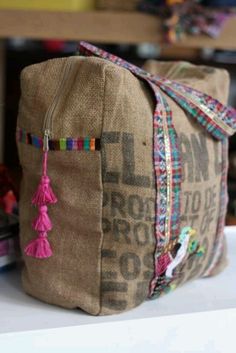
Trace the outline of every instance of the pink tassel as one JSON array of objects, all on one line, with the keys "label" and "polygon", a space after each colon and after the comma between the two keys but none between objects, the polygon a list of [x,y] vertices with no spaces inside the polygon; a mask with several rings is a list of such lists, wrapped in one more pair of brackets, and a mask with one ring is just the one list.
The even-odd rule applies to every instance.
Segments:
[{"label": "pink tassel", "polygon": [[47,210],[47,206],[43,205],[45,206],[40,206],[39,210],[39,214],[37,218],[34,220],[32,225],[35,230],[41,232],[46,232],[51,230],[52,229],[52,225],[49,216],[48,218]]},{"label": "pink tassel", "polygon": [[41,180],[37,190],[36,191],[32,199],[32,204],[40,206],[47,204],[53,204],[57,202],[57,199],[53,192],[51,187],[50,184],[50,179],[49,177],[45,175],[44,177],[44,174],[41,178]]},{"label": "pink tassel", "polygon": [[43,157],[43,174],[41,178],[40,183],[32,199],[32,203],[39,206],[39,214],[37,218],[33,221],[32,225],[35,230],[39,232],[38,237],[29,242],[29,243],[25,248],[25,254],[32,257],[41,259],[50,257],[52,254],[52,250],[47,237],[47,232],[52,229],[52,224],[47,212],[48,209],[46,205],[47,204],[57,203],[57,199],[54,194],[50,185],[50,179],[47,175],[47,162],[49,146],[49,137],[50,133],[49,130],[45,130],[44,136]]},{"label": "pink tassel", "polygon": [[41,178],[40,183],[32,199],[32,203],[36,205],[40,206],[48,204],[52,204],[57,202],[57,199],[50,185],[50,179],[47,175],[47,164],[48,152],[44,150],[43,161],[43,174]]},{"label": "pink tassel", "polygon": [[41,234],[40,232],[37,238],[32,240],[25,248],[25,254],[32,257],[41,259],[50,257],[51,255],[52,257],[52,250],[47,238],[47,234],[46,232],[42,232]]}]

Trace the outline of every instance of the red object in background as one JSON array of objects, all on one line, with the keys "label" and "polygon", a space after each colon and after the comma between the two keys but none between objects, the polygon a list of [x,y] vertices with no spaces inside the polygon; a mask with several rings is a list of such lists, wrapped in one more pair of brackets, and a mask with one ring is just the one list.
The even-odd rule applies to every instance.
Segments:
[{"label": "red object in background", "polygon": [[18,194],[9,173],[8,169],[4,165],[0,164],[0,208],[2,208],[5,212],[9,214],[18,212],[17,211],[17,204]]},{"label": "red object in background", "polygon": [[61,40],[44,40],[43,43],[44,48],[49,52],[63,52],[65,46],[65,42]]}]

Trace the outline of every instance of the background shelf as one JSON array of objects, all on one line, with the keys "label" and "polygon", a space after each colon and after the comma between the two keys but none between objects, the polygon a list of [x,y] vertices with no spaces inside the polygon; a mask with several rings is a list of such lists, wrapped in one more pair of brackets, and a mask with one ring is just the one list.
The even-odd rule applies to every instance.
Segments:
[{"label": "background shelf", "polygon": [[[36,39],[46,39],[50,38],[70,40],[79,40],[81,39],[93,42],[128,44],[137,44],[146,42],[151,43],[162,44],[162,35],[160,19],[156,16],[135,12],[102,11],[80,12],[61,12],[22,10],[0,10],[0,38],[15,37],[22,37]],[[174,45],[195,48],[200,48],[205,47],[209,48],[230,49],[236,49],[236,41],[235,37],[236,25],[236,18],[234,17],[227,22],[224,29],[218,38],[214,39],[204,36],[189,37]]]},{"label": "background shelf", "polygon": [[[42,40],[47,39],[54,39],[78,41],[82,40],[107,44],[129,44],[152,43],[160,45],[168,49],[170,47],[163,43],[163,36],[161,28],[161,20],[156,16],[145,14],[140,12],[96,11],[74,12],[67,12],[59,11],[57,12],[37,10],[12,10],[0,9],[0,102],[4,102],[5,94],[4,90],[5,84],[4,78],[5,72],[5,39],[17,37]],[[187,48],[188,50],[202,48],[232,49],[236,49],[236,42],[235,38],[236,26],[236,17],[232,17],[226,24],[224,29],[218,38],[214,39],[205,36],[187,37],[183,40],[171,46],[174,50],[182,51]],[[4,104],[0,104],[0,163],[4,158]]]}]

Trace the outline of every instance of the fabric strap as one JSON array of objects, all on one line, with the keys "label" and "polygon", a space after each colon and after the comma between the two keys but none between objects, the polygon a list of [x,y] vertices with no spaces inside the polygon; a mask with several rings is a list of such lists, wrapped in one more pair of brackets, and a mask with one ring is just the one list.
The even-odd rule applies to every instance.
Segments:
[{"label": "fabric strap", "polygon": [[127,69],[140,78],[148,80],[156,85],[175,101],[179,105],[203,126],[211,135],[220,140],[230,136],[234,134],[236,130],[236,111],[234,108],[226,106],[210,96],[176,81],[164,78],[160,76],[154,75],[116,56],[94,46],[86,42],[81,41],[79,47],[79,53],[88,56],[97,56],[108,60],[118,65]]}]

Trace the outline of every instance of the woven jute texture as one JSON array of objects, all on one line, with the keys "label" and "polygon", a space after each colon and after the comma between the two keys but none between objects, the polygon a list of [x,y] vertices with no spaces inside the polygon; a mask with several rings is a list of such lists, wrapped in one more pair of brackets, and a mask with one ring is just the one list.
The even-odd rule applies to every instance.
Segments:
[{"label": "woven jute texture", "polygon": [[[153,165],[153,122],[154,98],[148,86],[126,70],[104,60],[96,58],[71,57],[66,59],[55,59],[23,69],[21,77],[21,97],[18,120],[18,126],[42,138],[45,114],[53,99],[66,61],[71,60],[71,70],[53,116],[53,138],[70,137],[90,137],[101,138],[101,151],[49,151],[48,171],[54,191],[58,198],[57,204],[50,206],[48,211],[54,227],[48,236],[53,249],[53,257],[42,260],[24,256],[23,285],[27,293],[49,303],[69,308],[80,308],[94,315],[118,313],[136,306],[146,299],[153,274],[155,241],[154,232],[155,199],[156,195]],[[219,210],[221,173],[220,162],[220,144],[209,135],[167,96],[173,115],[174,124],[178,134],[183,164],[183,181],[181,199],[181,226],[190,225],[196,229],[199,242],[206,250],[205,256],[194,260],[190,259],[183,266],[176,283],[181,284],[188,280],[202,275],[208,264],[215,237]],[[225,104],[228,92],[228,76],[226,71],[193,66],[186,63],[163,64],[155,62],[146,62],[146,69],[158,74],[180,80],[211,95]],[[31,146],[18,143],[20,161],[23,168],[23,180],[21,186],[20,211],[20,234],[22,250],[35,235],[30,223],[38,212],[31,204],[31,199],[40,179],[42,152]],[[219,272],[226,264],[224,251],[215,272]]]}]

